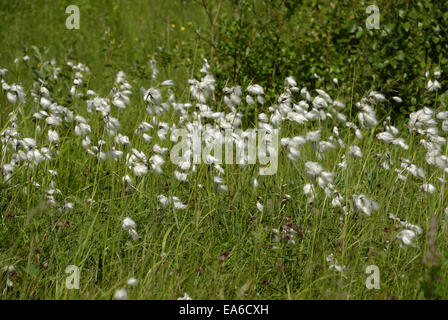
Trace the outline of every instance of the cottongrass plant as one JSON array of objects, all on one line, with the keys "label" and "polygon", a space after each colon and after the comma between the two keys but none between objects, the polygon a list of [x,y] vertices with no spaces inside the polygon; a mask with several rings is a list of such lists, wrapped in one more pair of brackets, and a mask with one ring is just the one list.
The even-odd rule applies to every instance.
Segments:
[{"label": "cottongrass plant", "polygon": [[[4,230],[0,238],[4,247],[0,262],[6,275],[3,294],[9,297],[82,297],[123,299],[134,298],[234,298],[236,289],[244,288],[243,295],[254,298],[324,298],[421,297],[418,279],[424,268],[420,260],[427,249],[426,237],[431,215],[438,215],[440,225],[433,237],[445,239],[448,210],[445,186],[448,169],[446,134],[448,130],[448,111],[439,105],[426,106],[410,114],[407,125],[393,123],[390,117],[380,118],[377,112],[385,103],[402,103],[400,96],[388,97],[376,91],[367,92],[357,103],[349,104],[334,90],[300,88],[293,76],[285,78],[283,93],[267,98],[265,89],[256,83],[223,87],[221,101],[214,101],[218,89],[207,59],[200,70],[201,78],[187,80],[188,96],[176,97],[173,80],[158,81],[157,61],[150,60],[153,71],[151,85],[135,90],[137,81],[119,70],[107,95],[98,94],[89,85],[90,69],[83,63],[68,62],[62,67],[53,60],[48,63],[52,77],[37,79],[29,89],[15,82],[7,69],[0,69],[3,118],[1,134],[1,175]],[[199,164],[192,161],[195,132],[200,132],[203,149],[231,142],[244,151],[248,148],[249,128],[243,128],[247,108],[258,107],[252,127],[272,132],[280,129],[279,150],[278,169],[273,176],[265,176],[261,167],[244,154],[235,165],[223,164],[217,156],[210,154]],[[84,269],[79,293],[69,293],[61,287],[62,279],[53,276],[64,263],[81,265]],[[364,268],[372,264],[380,266],[383,292],[367,291],[364,286]],[[179,128],[187,130],[186,150],[180,163],[170,163],[170,150],[178,140],[174,133]],[[428,95],[441,89],[440,71],[426,74]],[[17,242],[25,242],[36,254],[21,249]],[[446,240],[438,251],[446,254]],[[62,226],[74,229],[69,233],[62,231]],[[225,133],[229,129],[235,130],[229,138]]]}]

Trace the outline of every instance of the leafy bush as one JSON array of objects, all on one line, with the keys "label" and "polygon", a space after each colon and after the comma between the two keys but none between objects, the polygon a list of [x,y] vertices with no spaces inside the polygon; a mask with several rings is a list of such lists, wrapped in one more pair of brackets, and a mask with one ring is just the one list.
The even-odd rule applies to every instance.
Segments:
[{"label": "leafy bush", "polygon": [[[215,62],[214,69],[219,81],[234,83],[257,82],[273,93],[278,86],[282,86],[285,76],[295,75],[299,83],[307,86],[318,87],[326,86],[330,91],[332,78],[338,78],[343,85],[337,89],[349,94],[376,88],[387,94],[401,94],[404,103],[391,105],[385,112],[408,113],[427,103],[425,71],[446,70],[448,65],[447,55],[448,51],[448,3],[441,1],[430,2],[424,1],[413,2],[406,0],[376,2],[380,12],[380,29],[368,30],[365,23],[368,16],[365,9],[372,3],[344,1],[334,2],[311,0],[295,1],[273,0],[262,2],[242,0],[233,0],[220,17],[215,44]],[[441,82],[447,77],[442,74]]]}]

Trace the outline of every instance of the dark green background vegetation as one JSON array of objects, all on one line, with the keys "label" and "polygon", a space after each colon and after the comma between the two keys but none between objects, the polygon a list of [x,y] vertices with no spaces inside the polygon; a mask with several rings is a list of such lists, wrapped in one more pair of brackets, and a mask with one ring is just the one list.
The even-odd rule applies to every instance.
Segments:
[{"label": "dark green background vegetation", "polygon": [[[17,56],[31,53],[31,45],[48,49],[48,56],[90,63],[94,82],[112,81],[112,75],[121,69],[136,77],[150,79],[149,57],[153,57],[160,62],[164,76],[183,82],[192,75],[194,67],[201,63],[200,58],[209,57],[210,46],[214,46],[213,70],[221,86],[236,83],[246,85],[251,82],[260,83],[270,92],[277,92],[286,76],[294,75],[301,86],[325,88],[332,94],[355,98],[372,88],[388,95],[400,95],[404,102],[399,105],[391,104],[385,113],[405,114],[422,106],[429,101],[425,95],[425,71],[435,69],[446,70],[448,62],[448,1],[414,1],[408,0],[386,1],[272,0],[260,1],[238,0],[224,0],[221,12],[216,24],[214,42],[210,43],[210,22],[200,0],[193,1],[83,0],[76,1],[22,0],[18,1],[0,1],[0,65],[6,65]],[[70,4],[78,5],[81,12],[81,30],[67,30],[65,26],[65,8]],[[368,30],[365,24],[368,14],[365,9],[373,3],[380,8],[380,30]],[[218,1],[205,1],[212,16],[216,13]],[[336,88],[331,80],[335,77],[341,81]],[[443,72],[441,83],[447,78]],[[314,78],[315,72],[321,78]]]}]

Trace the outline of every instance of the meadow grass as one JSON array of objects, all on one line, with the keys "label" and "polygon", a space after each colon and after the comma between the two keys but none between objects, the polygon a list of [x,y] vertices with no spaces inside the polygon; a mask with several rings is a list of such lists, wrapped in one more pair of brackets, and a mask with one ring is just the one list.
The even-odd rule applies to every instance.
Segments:
[{"label": "meadow grass", "polygon": [[[152,1],[147,5],[140,1],[78,1],[81,11],[81,31],[65,29],[65,8],[71,1],[34,1],[12,2],[0,1],[0,67],[10,70],[3,77],[7,83],[22,83],[27,97],[27,104],[7,102],[6,90],[0,89],[0,127],[2,132],[11,125],[11,112],[17,115],[17,129],[22,137],[32,137],[40,147],[47,144],[48,123],[32,118],[39,106],[31,97],[32,84],[46,72],[44,62],[54,57],[62,70],[58,79],[52,82],[51,94],[55,102],[88,119],[92,142],[104,139],[125,153],[122,159],[101,161],[87,154],[74,132],[76,123],[65,122],[58,128],[57,156],[32,168],[25,161],[18,164],[9,181],[0,177],[0,258],[2,299],[111,299],[118,288],[126,288],[130,299],[175,299],[187,293],[194,299],[404,299],[446,298],[447,208],[446,187],[436,179],[443,176],[442,171],[426,163],[425,150],[419,143],[421,135],[409,130],[406,123],[394,123],[409,146],[409,151],[379,140],[375,136],[384,129],[385,116],[378,119],[378,126],[362,130],[362,139],[335,119],[308,122],[304,126],[287,120],[281,124],[281,137],[305,136],[309,131],[320,130],[322,140],[329,140],[334,126],[339,126],[339,135],[346,146],[328,150],[321,158],[312,142],[300,147],[300,157],[294,161],[289,160],[285,148],[280,148],[277,173],[271,176],[258,176],[259,165],[223,165],[228,192],[219,192],[213,178],[217,174],[212,166],[201,164],[188,177],[188,182],[179,181],[172,174],[177,167],[166,158],[160,174],[150,171],[144,176],[134,176],[125,159],[132,148],[142,151],[150,158],[154,144],[169,148],[173,143],[159,138],[155,129],[151,133],[153,139],[149,144],[134,132],[143,120],[153,124],[153,117],[145,111],[146,105],[138,91],[140,87],[157,87],[162,80],[173,79],[176,101],[193,101],[186,80],[197,77],[208,51],[194,34],[193,27],[207,25],[207,18],[197,4],[177,1]],[[109,95],[118,72],[123,69],[133,89],[129,104],[122,112],[112,105],[112,115],[120,121],[120,133],[129,137],[131,146],[119,146],[105,133],[103,116],[98,112],[87,113],[85,97],[73,97],[69,93],[74,74],[66,64],[68,60],[85,63],[91,70],[84,78],[85,89],[93,89],[101,98]],[[306,161],[319,162],[325,170],[334,173],[333,184],[344,199],[346,210],[331,205],[332,200],[318,186],[312,204],[303,191],[304,184],[314,181],[306,174]],[[391,213],[422,228],[423,232],[414,239],[415,246],[401,247],[397,235],[405,228],[388,217]],[[407,183],[398,180],[394,169],[400,169],[403,157],[425,170],[425,181],[409,175]],[[367,217],[354,208],[353,195],[364,194],[378,203],[379,209]],[[436,278],[429,276],[435,267],[423,259],[431,250],[429,235],[434,215],[436,219],[434,243],[439,256]],[[67,290],[65,268],[70,265],[78,266],[81,271],[79,290]],[[380,269],[380,289],[366,289],[366,268],[374,264]],[[327,88],[330,95],[347,103],[345,112],[355,123],[358,110],[350,97],[338,97],[338,86]],[[164,207],[157,198],[160,194],[179,197],[188,208],[178,211],[171,205]],[[125,216],[135,221],[139,238],[134,242],[122,225]],[[179,114],[171,108],[158,117],[158,122],[178,123]],[[393,163],[386,171],[375,155],[389,153]],[[51,206],[46,199],[54,184],[61,194],[55,196],[57,205]],[[434,184],[436,191],[432,194],[420,192],[422,182]],[[362,151],[362,158],[352,157],[349,152],[350,145],[358,145]],[[1,153],[1,166],[11,161],[12,150]],[[156,80],[151,78],[153,58],[161,71]],[[209,103],[213,110],[228,111],[220,98],[216,104]],[[344,271],[335,270],[327,258],[331,253]],[[256,126],[259,120],[245,117],[249,128]],[[133,185],[122,183],[122,176],[132,175]],[[244,101],[237,109],[244,115],[249,108]],[[134,287],[125,283],[131,276],[139,281]],[[345,171],[339,165],[343,155],[347,163]],[[73,209],[66,210],[63,203],[74,203]],[[14,266],[15,272],[3,271],[3,267]],[[423,289],[432,285],[434,289],[429,295]],[[55,178],[49,174],[49,169],[58,171]],[[263,205],[262,211],[256,208],[257,201]],[[22,61],[23,55],[30,55],[30,60]],[[165,100],[168,90],[161,88]],[[438,104],[429,107],[442,111]],[[298,104],[300,95],[292,100]],[[442,154],[448,154],[444,144]]]}]

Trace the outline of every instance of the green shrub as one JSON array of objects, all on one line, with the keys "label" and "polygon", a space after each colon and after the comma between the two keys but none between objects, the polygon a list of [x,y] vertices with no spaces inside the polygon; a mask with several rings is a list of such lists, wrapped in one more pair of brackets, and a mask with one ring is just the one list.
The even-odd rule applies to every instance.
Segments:
[{"label": "green shrub", "polygon": [[[336,2],[311,0],[297,1],[272,0],[263,2],[242,0],[232,0],[222,13],[217,28],[218,33],[215,42],[215,58],[214,71],[217,75],[218,81],[243,84],[251,82],[258,83],[266,87],[268,92],[274,92],[278,86],[282,86],[285,76],[294,75],[300,84],[313,88],[325,86],[331,91],[333,77],[341,80],[342,85],[338,87],[338,92],[346,95],[371,89],[378,90],[391,96],[398,95],[403,98],[403,104],[390,104],[390,109],[384,112],[405,114],[428,102],[427,97],[425,72],[436,69],[447,70],[448,60],[447,56],[448,48],[448,3],[443,1],[377,1],[380,12],[380,29],[367,30],[365,22],[369,14],[365,12],[369,2],[340,1]],[[447,77],[442,73],[442,82]]]}]

